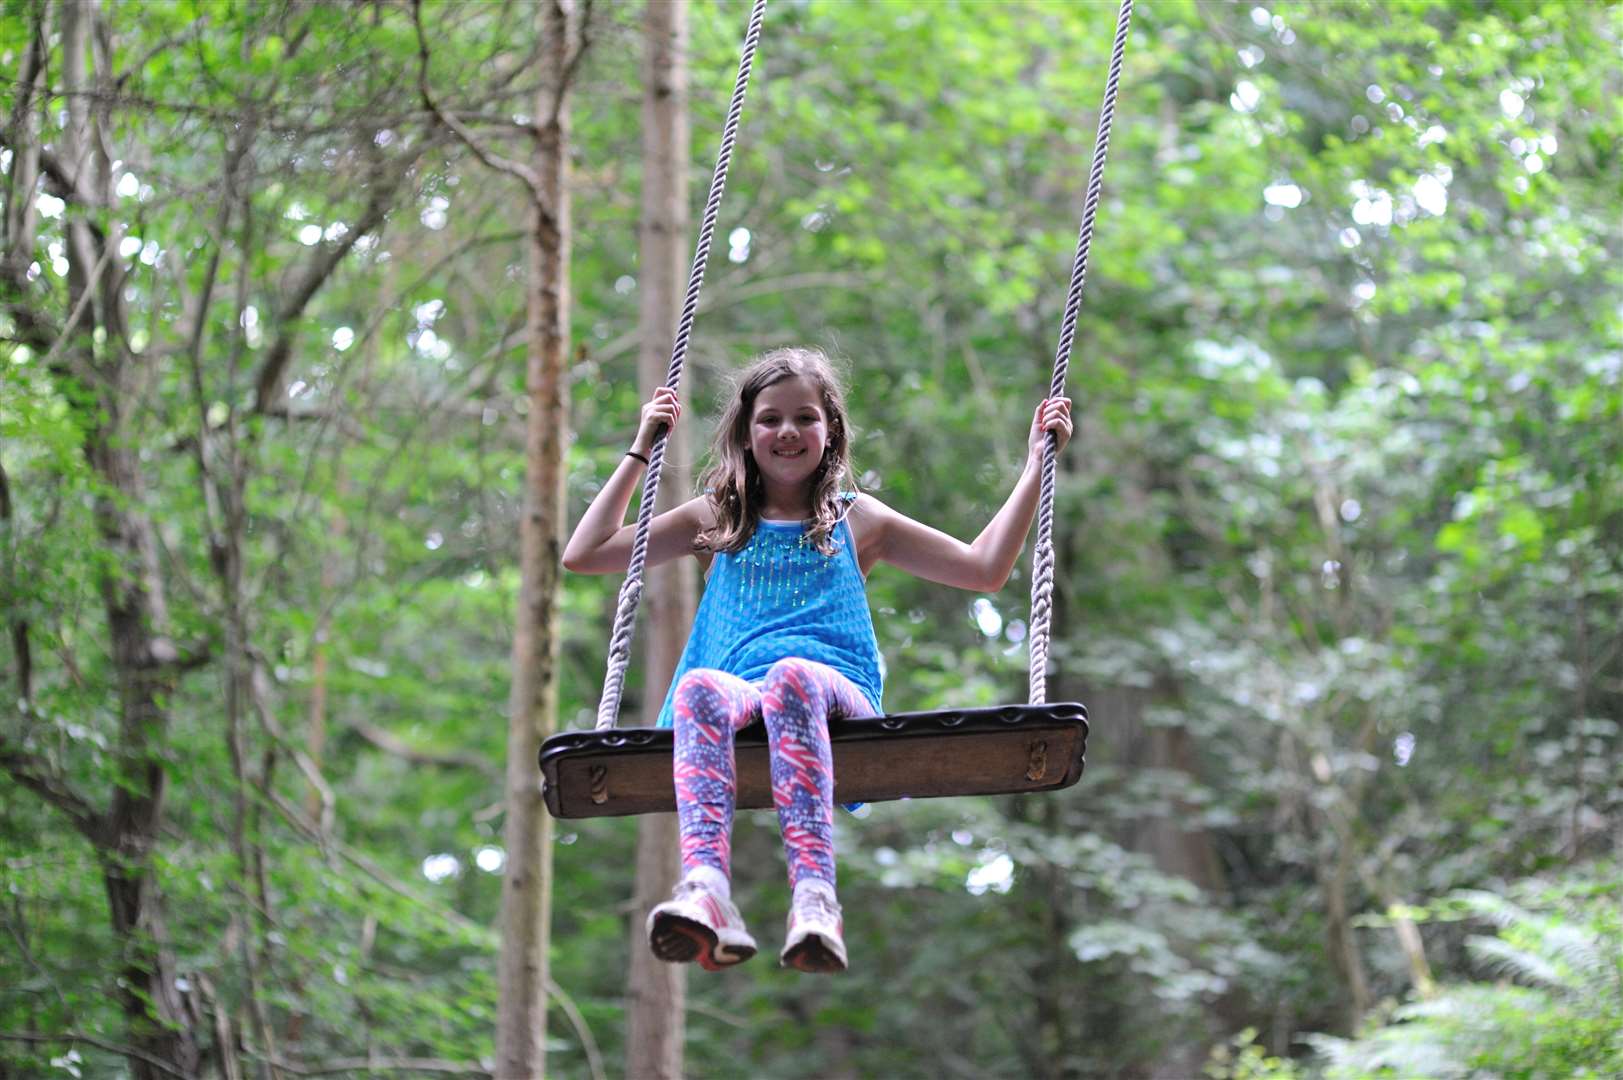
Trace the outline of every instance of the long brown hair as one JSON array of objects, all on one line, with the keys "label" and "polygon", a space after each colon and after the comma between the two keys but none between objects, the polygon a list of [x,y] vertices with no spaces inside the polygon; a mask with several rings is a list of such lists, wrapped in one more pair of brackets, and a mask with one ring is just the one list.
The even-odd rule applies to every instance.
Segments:
[{"label": "long brown hair", "polygon": [[811,515],[807,520],[807,540],[826,556],[834,554],[832,532],[849,507],[841,491],[856,489],[850,475],[849,450],[850,434],[843,391],[834,365],[822,351],[810,348],[794,347],[771,350],[758,358],[737,376],[735,390],[718,422],[712,446],[712,461],[699,480],[699,489],[708,495],[717,523],[697,536],[695,546],[715,552],[737,552],[747,544],[757,528],[764,491],[760,474],[748,448],[755,401],[761,391],[785,379],[800,376],[812,383],[821,394],[827,429],[825,452],[812,481]]}]

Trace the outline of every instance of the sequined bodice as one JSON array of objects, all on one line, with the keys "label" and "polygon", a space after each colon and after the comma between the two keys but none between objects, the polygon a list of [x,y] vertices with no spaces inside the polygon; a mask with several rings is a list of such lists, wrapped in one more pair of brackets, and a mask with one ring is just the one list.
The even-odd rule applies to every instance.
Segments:
[{"label": "sequined bodice", "polygon": [[[792,656],[825,663],[853,681],[879,710],[883,683],[881,663],[849,523],[840,521],[832,536],[835,552],[826,556],[806,540],[803,525],[761,522],[747,545],[740,552],[716,554],[690,636],[671,686],[689,669],[706,668],[724,671],[750,681],[761,679],[774,662]],[[658,721],[662,727],[670,724],[670,694]]]},{"label": "sequined bodice", "polygon": [[717,557],[707,587],[715,580],[716,571],[725,565],[738,576],[737,600],[747,613],[762,614],[775,609],[804,607],[809,594],[825,585],[836,568],[833,563],[838,556],[826,556],[807,541],[802,524],[763,521],[749,544],[741,551],[731,556],[724,554]]}]

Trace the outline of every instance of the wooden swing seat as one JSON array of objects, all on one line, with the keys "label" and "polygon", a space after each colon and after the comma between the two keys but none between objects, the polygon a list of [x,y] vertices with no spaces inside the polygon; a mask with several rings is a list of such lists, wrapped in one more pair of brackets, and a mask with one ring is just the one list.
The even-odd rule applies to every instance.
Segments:
[{"label": "wooden swing seat", "polygon": [[[837,719],[831,722],[836,803],[876,802],[896,799],[1054,791],[1075,784],[1083,772],[1088,725],[1086,708],[1077,702],[904,713],[858,719]],[[545,803],[556,819],[574,819],[675,811],[672,771],[673,731],[668,728],[614,728],[560,733],[546,740],[539,753]],[[736,733],[737,805],[740,809],[772,808],[766,727],[758,722]]]}]

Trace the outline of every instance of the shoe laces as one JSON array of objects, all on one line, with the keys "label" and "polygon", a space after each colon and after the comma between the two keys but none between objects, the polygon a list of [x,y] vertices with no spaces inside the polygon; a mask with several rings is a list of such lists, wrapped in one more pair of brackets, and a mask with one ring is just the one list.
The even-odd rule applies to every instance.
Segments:
[{"label": "shoe laces", "polygon": [[672,894],[673,900],[698,903],[701,897],[709,897],[719,909],[721,919],[728,923],[739,921],[741,917],[730,896],[724,894],[705,881],[698,879],[685,879],[678,882]]},{"label": "shoe laces", "polygon": [[813,889],[800,890],[794,899],[792,907],[794,918],[797,923],[816,921],[838,924],[841,912],[840,906],[834,898],[824,891]]},{"label": "shoe laces", "polygon": [[720,900],[727,900],[703,881],[698,879],[685,879],[678,882],[673,893],[673,899],[687,899],[697,894],[709,894]]}]

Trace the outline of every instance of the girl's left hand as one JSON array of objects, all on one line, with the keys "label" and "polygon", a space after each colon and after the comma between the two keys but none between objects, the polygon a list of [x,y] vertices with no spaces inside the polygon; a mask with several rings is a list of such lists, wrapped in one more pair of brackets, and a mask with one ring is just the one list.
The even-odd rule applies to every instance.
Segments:
[{"label": "girl's left hand", "polygon": [[1028,442],[1028,462],[1040,465],[1044,454],[1044,432],[1051,430],[1056,433],[1057,451],[1063,451],[1074,431],[1070,416],[1071,402],[1069,398],[1060,397],[1047,399],[1040,403],[1034,414]]}]

